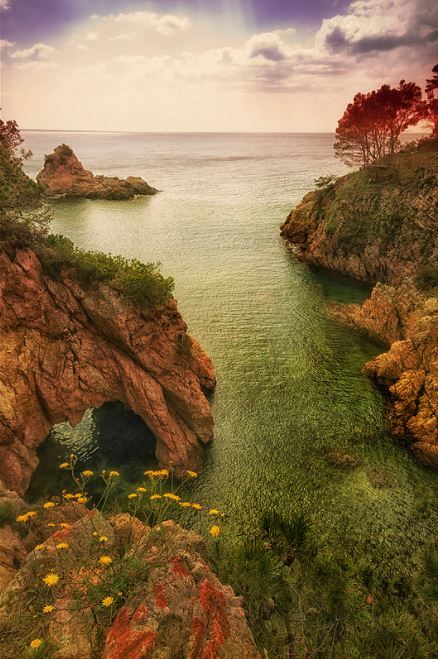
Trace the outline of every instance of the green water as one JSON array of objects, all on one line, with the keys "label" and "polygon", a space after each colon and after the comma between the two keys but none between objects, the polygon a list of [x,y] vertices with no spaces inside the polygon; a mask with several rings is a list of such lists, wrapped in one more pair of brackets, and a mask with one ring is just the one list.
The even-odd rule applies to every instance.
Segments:
[{"label": "green water", "polygon": [[[331,157],[332,136],[252,136],[56,135],[31,133],[26,141],[37,157],[62,141],[70,142],[87,166],[97,172],[140,175],[164,192],[155,197],[124,202],[60,202],[54,205],[54,231],[65,234],[84,247],[162,262],[163,271],[176,277],[175,295],[190,330],[212,357],[219,382],[211,401],[215,422],[215,439],[205,453],[205,463],[192,495],[200,501],[228,512],[228,535],[253,534],[264,511],[277,510],[288,520],[301,510],[308,516],[321,552],[347,561],[350,579],[360,581],[363,569],[383,571],[391,582],[422,576],[424,549],[437,539],[437,475],[416,463],[405,448],[396,444],[384,431],[384,401],[374,386],[361,372],[362,365],[382,349],[326,317],[326,298],[339,302],[362,302],[369,290],[362,285],[323,271],[312,272],[292,254],[281,241],[278,228],[293,205],[310,189],[314,177],[344,170]],[[124,473],[124,489],[149,462],[148,453],[139,451],[142,440],[151,447],[151,440],[133,416],[110,407],[99,414],[89,412],[74,431],[64,424],[55,430],[40,452],[41,461],[31,484],[30,496],[59,491],[63,484],[55,465],[73,448],[87,467],[115,467]],[[342,468],[327,460],[327,451],[334,447],[356,458],[356,467]],[[404,606],[395,593],[391,604]]]}]

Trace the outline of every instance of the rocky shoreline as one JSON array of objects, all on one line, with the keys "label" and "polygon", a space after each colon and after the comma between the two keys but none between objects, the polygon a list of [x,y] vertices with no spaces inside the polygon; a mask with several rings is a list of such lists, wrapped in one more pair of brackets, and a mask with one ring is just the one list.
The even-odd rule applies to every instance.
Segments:
[{"label": "rocky shoreline", "polygon": [[36,252],[31,249],[18,249],[11,253],[4,249],[0,254],[0,484],[23,495],[38,461],[35,451],[54,425],[64,420],[76,425],[87,408],[100,406],[107,401],[121,401],[141,417],[156,439],[156,457],[163,466],[173,462],[175,469],[198,467],[203,445],[213,438],[213,420],[206,394],[215,387],[215,374],[210,360],[195,340],[190,337],[173,299],[161,305],[138,307],[121,293],[102,283],[94,283],[88,287],[81,285],[68,267],[63,267],[55,279],[46,272]]},{"label": "rocky shoreline", "polygon": [[429,140],[410,150],[397,154],[377,167],[370,167],[343,177],[323,188],[307,194],[299,205],[291,212],[280,230],[284,239],[295,248],[298,257],[309,263],[337,271],[374,284],[372,294],[363,305],[330,305],[331,315],[387,345],[389,349],[365,365],[364,372],[375,380],[388,399],[387,426],[392,435],[407,442],[417,458],[428,466],[438,467],[438,301],[436,287],[428,281],[435,276],[434,268],[438,262],[438,191],[436,186],[438,170],[438,140]]},{"label": "rocky shoreline", "polygon": [[99,175],[95,175],[90,171],[85,169],[72,150],[68,145],[63,144],[56,147],[53,152],[45,157],[44,166],[37,176],[37,180],[43,190],[46,197],[80,198],[114,200],[127,200],[139,195],[146,196],[157,194],[158,190],[147,183],[140,177],[130,176],[124,179]]}]

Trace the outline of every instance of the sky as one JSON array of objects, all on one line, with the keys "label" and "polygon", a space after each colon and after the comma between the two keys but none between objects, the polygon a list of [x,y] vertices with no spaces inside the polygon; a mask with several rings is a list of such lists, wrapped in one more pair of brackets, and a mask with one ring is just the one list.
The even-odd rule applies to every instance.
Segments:
[{"label": "sky", "polygon": [[396,85],[402,78],[423,85],[438,60],[438,3],[434,0],[201,0],[0,0],[1,92],[2,118],[16,118],[21,128],[79,130],[137,131],[212,131],[333,132],[345,108],[357,91],[367,92],[385,83]]}]

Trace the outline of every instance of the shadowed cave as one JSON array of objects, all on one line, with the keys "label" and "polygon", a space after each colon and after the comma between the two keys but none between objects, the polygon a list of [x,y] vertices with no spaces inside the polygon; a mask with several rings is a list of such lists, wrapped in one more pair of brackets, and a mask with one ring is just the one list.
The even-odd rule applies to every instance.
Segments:
[{"label": "shadowed cave", "polygon": [[58,494],[64,489],[71,490],[73,485],[70,473],[59,469],[59,464],[67,460],[69,455],[73,453],[78,456],[77,469],[90,469],[96,472],[106,469],[117,469],[121,473],[123,484],[136,483],[141,482],[144,468],[156,464],[155,455],[156,439],[142,419],[119,401],[105,403],[102,407],[87,410],[79,424],[74,428],[68,423],[57,424],[39,447],[37,453],[40,462],[33,475],[26,496],[29,501]]}]

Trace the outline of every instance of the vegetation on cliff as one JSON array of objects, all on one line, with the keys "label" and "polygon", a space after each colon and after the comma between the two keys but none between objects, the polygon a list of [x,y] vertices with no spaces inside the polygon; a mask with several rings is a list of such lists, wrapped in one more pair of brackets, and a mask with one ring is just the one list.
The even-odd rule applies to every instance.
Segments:
[{"label": "vegetation on cliff", "polygon": [[318,189],[306,195],[301,204],[291,212],[282,228],[283,236],[303,246],[307,252],[306,256],[311,259],[314,253],[315,260],[351,275],[374,282],[392,280],[397,274],[413,274],[422,279],[430,287],[433,283],[434,270],[437,254],[436,244],[438,207],[437,179],[438,173],[438,139],[426,139],[417,144],[409,144],[399,152],[384,157],[374,164],[337,179],[330,177],[318,183]]},{"label": "vegetation on cliff", "polygon": [[426,100],[422,100],[422,89],[415,83],[401,80],[398,87],[392,88],[387,84],[374,91],[356,94],[352,102],[347,107],[337,126],[334,147],[336,156],[349,165],[367,166],[378,161],[386,155],[399,151],[401,146],[400,135],[410,127],[415,126],[421,121],[426,121],[432,126],[433,134],[437,138],[438,114],[438,99],[434,96],[438,89],[437,65],[433,70],[434,76],[426,81]]},{"label": "vegetation on cliff", "polygon": [[[78,248],[66,237],[48,234],[51,216],[49,208],[42,202],[42,188],[23,172],[23,159],[30,154],[16,152],[22,141],[17,125],[14,121],[0,122],[0,246],[10,252],[18,248],[32,247],[37,253],[47,273],[56,279],[62,268],[68,269],[71,275],[77,278],[82,285],[90,286],[94,283],[105,283],[125,296],[136,304],[141,306],[165,303],[171,297],[174,285],[173,279],[162,275],[159,270],[159,263],[143,263],[136,259],[130,259],[94,251],[88,251]],[[70,151],[60,154],[67,159]]]}]

